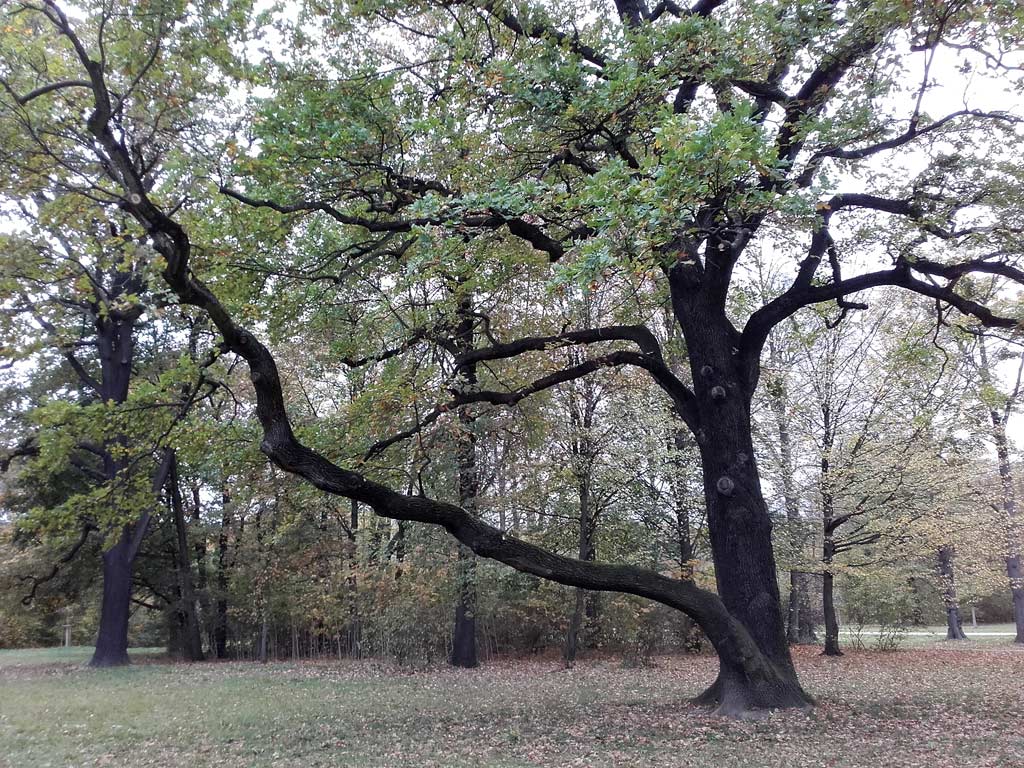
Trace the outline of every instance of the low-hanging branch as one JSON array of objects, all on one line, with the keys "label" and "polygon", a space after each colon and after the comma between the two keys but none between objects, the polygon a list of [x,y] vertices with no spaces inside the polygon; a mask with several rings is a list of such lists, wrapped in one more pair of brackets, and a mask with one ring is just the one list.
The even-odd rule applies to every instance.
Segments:
[{"label": "low-hanging branch", "polygon": [[167,260],[162,277],[182,302],[204,310],[222,335],[225,347],[247,361],[256,397],[256,415],[263,428],[262,451],[283,470],[302,477],[321,490],[367,504],[380,516],[441,526],[477,554],[509,565],[518,570],[567,585],[593,590],[623,592],[653,599],[683,611],[697,621],[719,653],[722,665],[758,685],[778,685],[778,671],[769,663],[744,625],[729,613],[719,596],[688,581],[672,579],[645,568],[580,561],[556,554],[508,535],[457,506],[424,497],[403,494],[335,464],[297,440],[286,411],[283,390],[276,363],[269,350],[235,320],[210,289],[189,270],[191,243],[185,230],[153,202],[128,153],[111,126],[112,109],[101,65],[91,59],[61,10],[50,0],[44,0],[45,12],[61,34],[70,41],[91,78],[95,106],[87,124],[106,160],[107,173],[126,190],[125,208],[147,229],[158,252]]}]

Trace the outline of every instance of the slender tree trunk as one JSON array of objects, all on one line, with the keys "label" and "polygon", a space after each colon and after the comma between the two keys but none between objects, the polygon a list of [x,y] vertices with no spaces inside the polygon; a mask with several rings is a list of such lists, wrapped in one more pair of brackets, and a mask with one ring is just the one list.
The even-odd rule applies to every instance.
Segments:
[{"label": "slender tree trunk", "polygon": [[1005,421],[996,410],[991,410],[992,432],[996,445],[1002,493],[1002,504],[1007,526],[1007,553],[1005,559],[1005,566],[1011,594],[1015,627],[1015,643],[1024,644],[1024,571],[1022,569],[1020,523],[1018,517]]},{"label": "slender tree trunk", "polygon": [[[802,556],[806,541],[802,527],[794,475],[789,415],[788,389],[779,353],[774,339],[769,339],[769,357],[773,378],[767,384],[766,389],[777,426],[780,466],[780,474],[791,550],[790,557]],[[787,640],[792,644],[817,643],[813,621],[809,611],[810,599],[807,574],[800,569],[791,568],[789,574],[790,587],[788,605]]]},{"label": "slender tree trunk", "polygon": [[824,567],[822,585],[822,597],[825,627],[825,641],[823,654],[827,656],[841,656],[842,652],[839,645],[839,626],[834,601],[834,575],[832,570],[833,546],[831,539],[827,539],[824,546],[823,557]]},{"label": "slender tree trunk", "polygon": [[943,600],[945,605],[947,617],[947,640],[963,640],[967,639],[962,627],[962,619],[957,594],[954,565],[955,553],[952,545],[944,545],[938,549],[938,568],[943,590]]},{"label": "slender tree trunk", "polygon": [[[594,519],[591,498],[589,477],[583,477],[579,485],[580,516],[578,551],[578,558],[583,561],[593,561],[596,554],[594,544]],[[587,618],[588,607],[588,591],[578,587],[575,591],[574,606],[567,631],[563,654],[565,665],[570,666],[575,662],[579,648],[580,633]]]},{"label": "slender tree trunk", "polygon": [[214,649],[213,630],[213,623],[211,619],[211,608],[207,577],[207,546],[205,530],[202,524],[201,491],[199,484],[194,484],[191,489],[192,500],[191,521],[194,530],[200,531],[200,535],[194,536],[193,547],[193,553],[196,577],[195,583],[199,605],[199,614],[198,618],[202,634],[206,639],[209,647]]},{"label": "slender tree trunk", "polygon": [[[569,413],[572,430],[570,445],[573,471],[577,480],[580,517],[579,521],[577,554],[580,560],[587,562],[595,560],[596,512],[592,493],[596,448],[593,442],[593,425],[598,402],[598,394],[591,380],[585,380],[569,391]],[[563,649],[563,658],[566,665],[571,666],[576,660],[580,643],[580,633],[586,621],[592,627],[596,617],[596,607],[590,594],[585,589],[577,588],[572,612]]]},{"label": "slender tree trunk", "polygon": [[126,526],[116,544],[103,553],[103,592],[100,617],[100,625],[94,653],[90,662],[91,667],[108,667],[128,664],[128,630],[132,589],[132,537],[130,527]]},{"label": "slender tree trunk", "polygon": [[214,629],[214,636],[215,654],[218,659],[227,659],[228,613],[227,593],[228,587],[228,567],[227,556],[229,545],[229,531],[232,524],[231,501],[229,492],[224,491],[222,495],[222,517],[218,540],[216,580],[217,584],[216,614]]},{"label": "slender tree trunk", "polygon": [[[459,544],[456,569],[457,591],[452,650],[449,660],[451,665],[466,668],[473,668],[479,665],[476,638],[476,610],[477,604],[475,555],[465,545]],[[476,461],[476,439],[473,415],[466,409],[460,409],[459,414],[459,430],[457,454],[459,506],[473,514],[477,513],[477,498],[479,491],[479,479]],[[474,319],[472,314],[472,298],[468,297],[460,303],[460,320],[456,333],[456,343],[459,350],[468,351],[474,347]],[[476,386],[477,380],[475,363],[461,367],[462,385],[466,390]]]},{"label": "slender tree trunk", "polygon": [[184,634],[182,646],[186,656],[191,661],[202,661],[204,658],[201,633],[196,606],[196,597],[193,583],[184,510],[180,489],[176,458],[172,457],[168,478],[171,500],[171,508],[176,532],[177,546],[175,554],[178,585],[181,603],[180,612]]},{"label": "slender tree trunk", "polygon": [[836,553],[836,544],[833,533],[837,527],[835,519],[835,505],[831,481],[831,450],[834,443],[834,427],[830,403],[826,402],[822,404],[823,428],[823,441],[819,477],[822,512],[823,546],[822,553],[823,570],[822,589],[822,600],[826,635],[823,654],[827,656],[838,656],[842,655],[839,643],[839,627],[834,598],[834,570],[833,565]]}]

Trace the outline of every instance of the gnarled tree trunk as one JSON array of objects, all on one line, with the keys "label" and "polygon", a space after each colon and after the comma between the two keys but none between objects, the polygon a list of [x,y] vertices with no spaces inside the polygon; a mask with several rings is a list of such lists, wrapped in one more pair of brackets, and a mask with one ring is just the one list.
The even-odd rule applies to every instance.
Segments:
[{"label": "gnarled tree trunk", "polygon": [[693,291],[678,272],[672,282],[674,310],[685,335],[700,420],[696,435],[702,464],[709,535],[719,595],[730,615],[745,627],[760,653],[759,667],[772,672],[768,679],[758,679],[748,667],[719,650],[721,661],[720,673],[714,684],[697,699],[703,703],[716,703],[722,713],[741,714],[748,709],[805,706],[811,701],[799,685],[786,639],[771,536],[772,524],[764,498],[754,456],[750,406],[752,394],[751,382],[735,353],[735,337],[720,305],[709,305],[703,293]]}]

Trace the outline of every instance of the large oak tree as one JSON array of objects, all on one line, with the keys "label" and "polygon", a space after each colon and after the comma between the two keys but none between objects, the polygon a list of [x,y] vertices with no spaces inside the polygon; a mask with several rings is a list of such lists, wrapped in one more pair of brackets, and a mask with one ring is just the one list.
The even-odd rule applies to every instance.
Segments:
[{"label": "large oak tree", "polygon": [[[834,303],[837,316],[860,308],[869,289],[895,285],[931,301],[941,323],[967,316],[982,326],[1015,329],[1020,321],[1014,307],[980,303],[970,289],[974,272],[1024,284],[1019,266],[1019,116],[983,103],[983,87],[967,93],[938,87],[959,66],[1020,95],[1019,51],[1024,24],[1019,3],[884,0],[660,3],[412,2],[308,3],[261,29],[244,4],[86,3],[67,10],[51,0],[4,3],[2,131],[15,140],[0,158],[16,180],[9,192],[60,187],[131,213],[163,261],[163,278],[181,303],[206,312],[223,337],[223,346],[249,363],[266,456],[325,491],[368,505],[379,515],[440,525],[477,554],[574,587],[634,593],[676,607],[699,622],[719,654],[721,673],[701,699],[732,715],[753,709],[807,705],[787,648],[768,515],[754,456],[750,409],[765,341],[774,326],[809,305]],[[361,276],[376,270],[378,288],[446,266],[456,275],[514,281],[517,269],[537,269],[542,255],[555,282],[637,275],[638,292],[669,305],[686,352],[686,371],[674,370],[644,319],[606,327],[555,328],[518,338],[490,316],[478,318],[485,345],[458,346],[453,315],[439,312],[422,324],[385,330],[371,311],[364,337],[384,342],[370,357],[379,360],[436,349],[451,361],[450,394],[394,439],[382,437],[375,454],[475,403],[513,406],[532,395],[610,366],[633,366],[651,374],[692,436],[703,468],[705,501],[718,593],[642,568],[570,559],[504,534],[456,505],[395,490],[297,438],[272,350],[245,324],[232,282],[258,266],[268,292],[301,280],[358,294]],[[740,314],[728,310],[748,264],[767,249],[794,262],[786,290]],[[261,86],[254,116],[234,135],[211,121],[230,76]],[[530,379],[524,358],[563,345],[586,351],[582,362]],[[282,337],[300,345],[309,311],[299,311]],[[209,173],[221,162],[221,195],[209,194]],[[224,161],[203,154],[221,140]],[[496,371],[478,382],[467,371]]]}]

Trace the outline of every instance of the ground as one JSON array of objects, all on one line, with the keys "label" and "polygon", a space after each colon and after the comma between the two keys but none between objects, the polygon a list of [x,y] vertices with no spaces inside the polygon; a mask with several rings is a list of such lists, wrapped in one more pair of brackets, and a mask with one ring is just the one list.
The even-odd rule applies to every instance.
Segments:
[{"label": "ground", "polygon": [[1024,650],[1010,645],[1005,637],[993,636],[962,644],[920,639],[916,646],[895,652],[851,651],[839,659],[824,659],[815,648],[796,648],[796,660],[805,686],[820,702],[810,713],[786,712],[753,723],[720,719],[686,702],[712,679],[717,664],[712,656],[657,657],[652,668],[626,669],[614,658],[587,661],[567,672],[554,660],[512,660],[488,663],[476,671],[440,669],[413,672],[370,661],[172,664],[139,653],[132,668],[94,671],[83,666],[90,649],[0,651],[0,766],[23,768],[50,766],[321,766],[438,767],[489,766],[686,767],[690,766],[887,767],[970,765],[974,768],[1024,766],[1024,731],[1020,716],[1024,702]]}]

